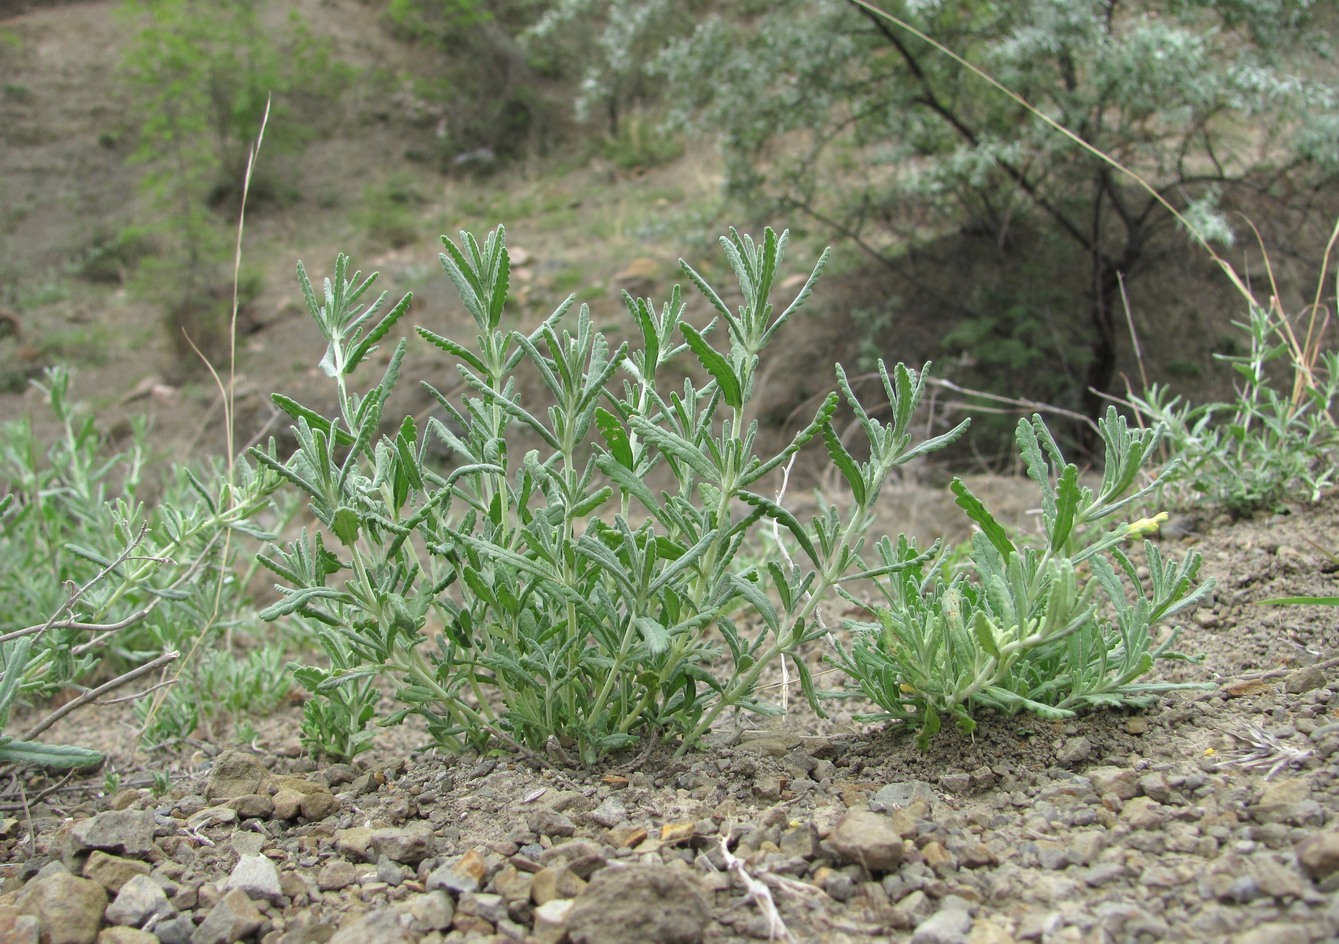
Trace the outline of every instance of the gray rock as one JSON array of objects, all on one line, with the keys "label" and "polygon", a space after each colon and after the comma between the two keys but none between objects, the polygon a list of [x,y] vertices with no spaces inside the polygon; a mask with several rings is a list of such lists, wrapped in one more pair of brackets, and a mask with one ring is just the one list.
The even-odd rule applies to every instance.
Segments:
[{"label": "gray rock", "polygon": [[188,817],[187,824],[192,830],[198,830],[212,826],[237,824],[239,818],[236,810],[225,805],[206,807]]},{"label": "gray rock", "polygon": [[242,819],[252,818],[268,819],[273,816],[275,808],[273,799],[267,795],[261,794],[248,794],[232,798],[227,801],[227,805],[234,809]]},{"label": "gray rock", "polygon": [[506,900],[499,894],[477,892],[462,895],[455,910],[457,914],[479,917],[495,925],[508,918],[508,908]]},{"label": "gray rock", "polygon": [[406,877],[405,868],[394,861],[388,856],[383,854],[377,861],[375,873],[377,880],[393,888],[402,884]]},{"label": "gray rock", "polygon": [[853,810],[846,815],[828,837],[828,843],[843,861],[862,865],[873,872],[887,872],[896,869],[901,861],[903,849],[902,837],[894,827],[889,817],[871,811]]},{"label": "gray rock", "polygon": [[912,944],[965,944],[972,927],[972,918],[965,908],[958,907],[943,907],[934,914],[918,924],[913,932],[911,940]]},{"label": "gray rock", "polygon": [[104,912],[107,906],[107,895],[102,886],[91,880],[77,877],[60,867],[46,872],[28,883],[20,890],[15,901],[15,907],[20,914],[35,917],[41,924],[43,942],[54,944],[92,944],[102,923]]},{"label": "gray rock", "polygon": [[1154,940],[1166,940],[1168,936],[1168,926],[1165,921],[1145,909],[1130,903],[1117,901],[1100,904],[1095,910],[1099,925],[1115,940],[1138,940],[1142,934]]},{"label": "gray rock", "polygon": [[937,781],[940,788],[947,793],[954,794],[964,794],[970,791],[972,784],[972,776],[965,771],[950,771],[940,776]]},{"label": "gray rock", "polygon": [[1058,911],[1031,911],[1024,914],[1019,922],[1016,935],[1019,940],[1043,940],[1058,933],[1064,925],[1065,915]]},{"label": "gray rock", "polygon": [[565,863],[560,863],[553,866],[548,866],[533,874],[530,886],[531,899],[536,904],[543,904],[550,900],[565,898],[576,898],[586,889],[587,881],[578,875]]},{"label": "gray rock", "polygon": [[1288,922],[1276,921],[1265,923],[1232,936],[1232,944],[1310,944],[1314,939],[1305,926]]},{"label": "gray rock", "polygon": [[214,802],[231,800],[245,796],[264,793],[263,786],[270,777],[270,773],[256,756],[233,750],[226,750],[219,754],[210,773],[205,795]]},{"label": "gray rock", "polygon": [[258,854],[241,855],[224,885],[224,890],[239,889],[251,900],[266,900],[276,904],[284,897],[277,869],[273,862],[268,857]]},{"label": "gray rock", "polygon": [[1099,796],[1113,795],[1124,802],[1137,796],[1139,788],[1137,772],[1132,769],[1109,766],[1088,769],[1086,773],[1092,784],[1094,792]]},{"label": "gray rock", "polygon": [[1167,777],[1164,773],[1155,771],[1147,774],[1139,778],[1138,785],[1141,792],[1145,795],[1160,803],[1167,803],[1171,797],[1172,793]]},{"label": "gray rock", "polygon": [[175,914],[175,910],[169,902],[166,893],[160,885],[147,875],[135,875],[124,884],[105,912],[105,920],[112,924],[141,928],[151,919],[162,919]]},{"label": "gray rock", "polygon": [[340,807],[340,801],[324,784],[299,776],[283,776],[274,779],[275,791],[273,795],[274,810],[273,818],[283,820],[291,820],[301,816],[312,822],[321,820],[337,812]]},{"label": "gray rock", "polygon": [[540,808],[529,814],[526,819],[527,825],[530,830],[538,835],[546,835],[552,837],[568,837],[574,835],[576,828],[575,823],[565,814],[546,808]]},{"label": "gray rock", "polygon": [[264,918],[244,892],[239,889],[232,889],[223,895],[201,924],[196,927],[190,938],[191,944],[231,944],[259,930],[264,923]]},{"label": "gray rock", "polygon": [[897,808],[909,806],[914,800],[921,799],[931,803],[937,798],[932,784],[916,780],[887,783],[871,796],[868,803],[870,809],[875,812],[887,812]]},{"label": "gray rock", "polygon": [[386,857],[395,862],[415,865],[432,854],[434,839],[432,827],[427,822],[418,821],[404,828],[386,828],[374,830],[369,838],[369,845],[375,858]]},{"label": "gray rock", "polygon": [[1075,766],[1084,762],[1091,756],[1093,748],[1091,740],[1084,735],[1067,739],[1057,753],[1057,761],[1066,766]]},{"label": "gray rock", "polygon": [[363,915],[340,928],[330,939],[329,944],[414,944],[420,936],[409,928],[410,922],[398,910],[383,908]]},{"label": "gray rock", "polygon": [[428,890],[442,890],[458,897],[464,894],[478,891],[481,887],[486,871],[481,856],[472,851],[461,856],[452,857],[432,871],[428,876],[425,885]]},{"label": "gray rock", "polygon": [[566,923],[569,940],[574,944],[696,944],[702,940],[710,918],[709,908],[690,880],[668,868],[639,866],[626,868],[605,868],[595,874],[585,892],[572,907]]},{"label": "gray rock", "polygon": [[1220,896],[1220,900],[1236,904],[1247,904],[1261,897],[1263,894],[1258,883],[1252,875],[1240,875],[1231,881],[1224,895]]},{"label": "gray rock", "polygon": [[1284,677],[1284,689],[1291,694],[1301,694],[1322,688],[1329,682],[1326,672],[1318,666],[1313,665],[1295,670]]},{"label": "gray rock", "polygon": [[1309,889],[1299,872],[1274,856],[1254,857],[1250,864],[1249,873],[1258,884],[1263,893],[1277,899],[1304,898]]},{"label": "gray rock", "polygon": [[348,857],[364,860],[371,858],[370,851],[371,836],[375,830],[360,826],[337,831],[334,836],[334,843],[337,851]]},{"label": "gray rock", "polygon": [[358,881],[359,873],[358,867],[344,859],[331,859],[320,871],[317,876],[317,887],[323,891],[337,891],[353,884]]},{"label": "gray rock", "polygon": [[567,934],[567,921],[576,902],[569,899],[556,899],[535,907],[532,935],[535,944],[559,944]]},{"label": "gray rock", "polygon": [[1100,887],[1123,877],[1127,871],[1123,865],[1115,862],[1103,862],[1095,865],[1080,874],[1082,881],[1090,887]]},{"label": "gray rock", "polygon": [[229,843],[234,851],[240,856],[261,854],[265,844],[266,837],[259,833],[239,829],[233,832],[229,839]]},{"label": "gray rock", "polygon": [[111,894],[117,893],[132,876],[139,875],[149,875],[150,867],[146,862],[115,856],[96,849],[89,856],[82,870],[84,877],[96,881]]},{"label": "gray rock", "polygon": [[921,889],[916,889],[905,895],[893,906],[890,913],[891,923],[898,928],[908,928],[916,926],[929,916],[933,905],[927,895]]},{"label": "gray rock", "polygon": [[612,828],[627,819],[627,810],[622,801],[615,797],[609,796],[598,807],[587,814],[587,818],[593,822],[605,828]]},{"label": "gray rock", "polygon": [[1149,797],[1138,796],[1128,800],[1122,808],[1121,815],[1134,829],[1152,831],[1161,829],[1166,820],[1166,811],[1158,802]]},{"label": "gray rock", "polygon": [[104,928],[97,937],[97,944],[160,944],[160,940],[156,935],[149,932],[134,928],[122,926]]},{"label": "gray rock", "polygon": [[450,928],[455,910],[454,902],[450,895],[442,891],[434,891],[423,894],[416,895],[406,901],[396,904],[395,909],[401,916],[402,923],[408,918],[407,928],[417,934],[433,931],[445,931]]},{"label": "gray rock", "polygon": [[1322,882],[1339,872],[1339,831],[1329,830],[1308,837],[1298,844],[1296,851],[1298,862],[1303,872],[1314,881]]},{"label": "gray rock", "polygon": [[112,810],[100,813],[89,819],[74,823],[69,832],[70,850],[76,854],[91,850],[101,850],[120,854],[132,858],[142,858],[148,856],[153,847],[154,816],[151,810]]},{"label": "gray rock", "polygon": [[194,922],[189,914],[178,914],[177,916],[158,922],[154,925],[153,932],[162,944],[190,944],[195,928]]},{"label": "gray rock", "polygon": [[[8,944],[40,944],[41,925],[38,919],[31,915],[17,914],[13,909],[0,907],[0,941],[4,941]],[[552,941],[546,941],[545,944],[558,944],[556,939]]]},{"label": "gray rock", "polygon": [[837,901],[845,902],[854,897],[856,890],[856,885],[853,878],[845,872],[839,871],[832,871],[823,878],[822,887],[827,895]]}]

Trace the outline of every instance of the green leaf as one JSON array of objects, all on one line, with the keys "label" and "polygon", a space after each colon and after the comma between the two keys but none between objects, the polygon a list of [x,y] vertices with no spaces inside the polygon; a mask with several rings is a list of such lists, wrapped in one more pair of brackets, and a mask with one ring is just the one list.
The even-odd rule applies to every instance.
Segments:
[{"label": "green leaf", "polygon": [[9,763],[40,766],[57,769],[68,769],[95,766],[103,762],[104,754],[98,751],[74,746],[62,745],[49,745],[36,742],[13,740],[5,740],[0,746],[0,763]]},{"label": "green leaf", "polygon": [[634,462],[631,444],[621,419],[602,407],[596,407],[595,412],[595,424],[613,459],[625,468],[632,469]]},{"label": "green leaf", "polygon": [[1050,546],[1052,551],[1059,552],[1065,548],[1071,534],[1076,515],[1082,495],[1082,490],[1078,482],[1078,468],[1071,463],[1066,465],[1057,484],[1055,498],[1053,519],[1049,523],[1051,532]]},{"label": "green leaf", "polygon": [[348,354],[343,373],[348,376],[368,354],[375,350],[376,343],[383,338],[408,310],[412,300],[412,293],[407,293],[363,340]]},{"label": "green leaf", "polygon": [[9,644],[0,643],[0,653],[3,653],[3,672],[0,676],[0,733],[7,725],[12,705],[27,667],[28,656],[32,643],[32,636],[23,636]]},{"label": "green leaf", "polygon": [[825,422],[820,428],[828,453],[834,464],[846,480],[852,492],[853,498],[857,507],[864,508],[866,504],[866,485],[860,468],[841,442],[830,422]]},{"label": "green leaf", "polygon": [[669,644],[669,636],[665,627],[653,618],[645,616],[635,618],[634,623],[652,655],[659,655],[667,649]]},{"label": "green leaf", "polygon": [[[660,341],[656,326],[654,311],[648,299],[636,299],[625,290],[622,295],[625,304],[633,318],[637,322],[642,338],[642,349],[645,355],[645,365],[648,372],[654,371],[659,363],[660,354],[659,345]],[[644,377],[644,381],[650,381],[652,377]]]},{"label": "green leaf", "polygon": [[696,445],[672,430],[666,429],[638,416],[634,416],[631,420],[634,431],[645,440],[653,444],[669,457],[687,465],[709,482],[716,480],[720,473]]},{"label": "green leaf", "polygon": [[417,443],[417,432],[414,416],[406,415],[396,436],[395,447],[398,459],[398,471],[405,479],[408,486],[416,490],[423,490],[424,483],[415,450]]},{"label": "green leaf", "polygon": [[689,347],[717,384],[727,405],[737,410],[743,407],[743,397],[739,380],[733,368],[724,356],[715,350],[698,330],[685,323],[680,325],[680,329]]},{"label": "green leaf", "polygon": [[950,490],[957,496],[955,503],[964,510],[970,519],[978,525],[985,536],[1006,560],[1017,551],[1003,528],[960,478],[955,477],[950,484]]},{"label": "green leaf", "polygon": [[941,726],[940,717],[933,705],[927,705],[924,712],[921,728],[916,737],[916,743],[921,750],[928,750],[930,742],[939,731]]},{"label": "green leaf", "polygon": [[361,525],[361,519],[357,512],[347,507],[341,507],[336,512],[331,523],[331,529],[346,547],[351,547],[358,541]]},{"label": "green leaf", "polygon": [[1316,605],[1339,606],[1339,596],[1293,596],[1254,601],[1256,605]]},{"label": "green leaf", "polygon": [[355,440],[353,435],[339,426],[335,422],[281,394],[275,393],[271,395],[272,401],[285,413],[296,420],[305,419],[312,428],[323,430],[334,437],[336,444],[346,446],[353,444]]},{"label": "green leaf", "polygon": [[489,373],[487,365],[475,354],[455,341],[435,333],[421,326],[416,326],[415,329],[421,337],[438,348],[451,354],[468,364],[477,373],[486,377]]},{"label": "green leaf", "polygon": [[731,576],[731,582],[737,593],[747,601],[763,620],[767,626],[775,635],[779,630],[779,618],[774,606],[762,588],[754,581],[744,576],[736,574]]},{"label": "green leaf", "polygon": [[313,602],[320,599],[326,599],[347,602],[351,600],[348,594],[335,588],[318,586],[302,588],[287,594],[284,598],[261,611],[258,615],[263,621],[270,622],[282,616],[304,611]]},{"label": "green leaf", "polygon": [[714,308],[726,319],[730,319],[732,315],[728,307],[714,290],[699,273],[686,262],[680,258],[679,265],[682,270]]},{"label": "green leaf", "polygon": [[741,490],[735,496],[742,501],[755,507],[763,509],[766,515],[784,526],[794,537],[810,560],[818,564],[823,560],[815,548],[807,531],[791,512],[771,499],[753,492]]},{"label": "green leaf", "polygon": [[997,660],[1002,658],[995,635],[994,629],[986,615],[983,611],[977,610],[974,616],[972,626],[973,633],[977,641],[988,654]]}]

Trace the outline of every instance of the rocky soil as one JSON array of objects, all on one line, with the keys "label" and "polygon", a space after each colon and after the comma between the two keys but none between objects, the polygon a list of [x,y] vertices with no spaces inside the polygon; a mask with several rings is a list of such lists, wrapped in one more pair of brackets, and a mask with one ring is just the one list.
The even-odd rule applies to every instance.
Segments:
[{"label": "rocky soil", "polygon": [[86,711],[51,738],[104,745],[125,777],[120,791],[105,796],[101,773],[59,782],[30,771],[5,772],[0,940],[207,943],[260,940],[269,944],[523,941],[582,944],[773,940],[910,941],[920,944],[1201,941],[1274,944],[1328,941],[1339,935],[1339,683],[1334,670],[1339,643],[1333,608],[1261,608],[1251,602],[1275,595],[1335,593],[1335,563],[1315,546],[1339,532],[1339,498],[1318,507],[1166,541],[1177,554],[1195,539],[1220,589],[1188,622],[1182,647],[1204,661],[1159,666],[1163,679],[1212,682],[1212,690],[1176,693],[1144,712],[1090,714],[1062,724],[1026,717],[986,717],[973,740],[947,729],[922,753],[906,732],[817,719],[797,708],[780,725],[719,731],[715,742],[681,759],[662,749],[580,770],[512,756],[442,757],[406,728],[391,730],[364,764],[318,764],[300,754],[294,712],[268,719],[250,747],[136,756],[120,706]]}]

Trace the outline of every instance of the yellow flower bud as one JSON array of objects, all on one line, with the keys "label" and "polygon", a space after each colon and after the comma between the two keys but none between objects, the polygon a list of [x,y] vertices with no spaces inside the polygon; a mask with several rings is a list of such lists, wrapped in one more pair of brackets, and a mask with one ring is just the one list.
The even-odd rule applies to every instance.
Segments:
[{"label": "yellow flower bud", "polygon": [[1130,540],[1140,537],[1157,534],[1161,524],[1167,521],[1169,517],[1168,512],[1160,512],[1150,518],[1142,518],[1130,524],[1125,539]]}]

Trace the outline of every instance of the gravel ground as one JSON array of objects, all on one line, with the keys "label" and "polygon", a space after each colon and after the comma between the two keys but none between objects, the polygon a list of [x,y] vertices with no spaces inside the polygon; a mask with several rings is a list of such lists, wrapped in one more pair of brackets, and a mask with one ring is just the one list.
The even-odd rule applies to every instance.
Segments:
[{"label": "gravel ground", "polygon": [[[779,940],[839,942],[881,940],[942,944],[1162,941],[1317,942],[1339,938],[1339,681],[1334,672],[1339,645],[1334,609],[1255,607],[1250,601],[1283,594],[1335,593],[1334,563],[1316,547],[1339,533],[1339,499],[1301,513],[1209,528],[1166,544],[1176,554],[1195,539],[1219,585],[1215,601],[1191,615],[1181,647],[1205,660],[1158,667],[1163,679],[1213,681],[1215,690],[1175,693],[1144,712],[1104,712],[1060,724],[1029,717],[985,717],[972,740],[948,728],[922,753],[905,731],[818,720],[798,709],[775,726],[718,732],[718,742],[678,760],[666,749],[617,758],[597,769],[558,768],[506,756],[447,758],[425,748],[412,728],[395,729],[361,765],[315,764],[296,747],[297,709],[265,721],[261,736],[243,751],[199,745],[193,754],[131,755],[126,714],[117,706],[84,713],[51,737],[106,745],[123,776],[121,791],[102,796],[100,773],[35,799],[52,784],[32,774],[5,773],[0,941],[231,942],[525,941],[582,944]],[[159,797],[148,789],[154,771],[168,771],[171,788]]]}]

